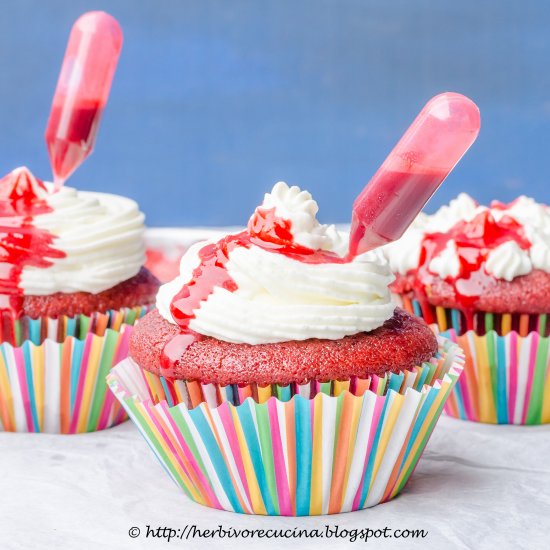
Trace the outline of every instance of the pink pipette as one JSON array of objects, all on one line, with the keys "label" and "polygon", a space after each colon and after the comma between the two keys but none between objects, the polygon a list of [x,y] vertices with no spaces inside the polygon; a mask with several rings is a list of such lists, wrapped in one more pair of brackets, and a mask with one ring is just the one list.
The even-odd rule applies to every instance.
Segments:
[{"label": "pink pipette", "polygon": [[353,206],[349,248],[349,255],[353,256],[399,239],[440,185],[477,138],[480,126],[480,115],[477,106],[465,96],[455,93],[443,93],[432,98],[425,106],[364,189],[356,199]]},{"label": "pink pipette", "polygon": [[93,150],[96,135],[103,110],[107,101],[123,40],[122,31],[117,21],[107,13],[98,11],[85,13],[73,24],[53,100],[45,136],[53,172],[55,184],[60,187]]}]

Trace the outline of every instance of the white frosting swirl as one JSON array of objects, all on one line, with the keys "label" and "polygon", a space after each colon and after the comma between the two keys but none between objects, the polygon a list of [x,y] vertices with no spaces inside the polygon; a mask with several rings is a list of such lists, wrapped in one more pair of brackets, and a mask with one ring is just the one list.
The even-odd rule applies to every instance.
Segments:
[{"label": "white frosting swirl", "polygon": [[424,234],[418,227],[408,229],[399,240],[391,243],[383,247],[383,251],[389,261],[392,272],[396,273],[405,274],[410,270],[415,269],[418,265],[420,258],[421,246]]},{"label": "white frosting swirl", "polygon": [[482,209],[475,200],[465,193],[461,193],[455,198],[450,201],[449,205],[444,205],[433,215],[424,217],[425,228],[431,231],[445,232],[452,228],[457,222],[462,220],[467,221],[471,221]]},{"label": "white frosting swirl", "polygon": [[[405,274],[409,271],[418,267],[423,239],[426,233],[441,232],[449,231],[460,219],[470,221],[481,209],[474,200],[467,194],[461,193],[447,205],[442,206],[434,215],[428,215],[421,212],[399,240],[385,246],[383,250],[390,263],[391,268],[394,273]],[[439,272],[440,267],[446,271],[452,268],[443,268],[439,261],[434,264],[435,273]],[[449,259],[449,251],[446,251],[446,258]],[[457,257],[456,262],[452,261],[454,267],[458,261]]]},{"label": "white frosting swirl", "polygon": [[542,239],[537,239],[533,244],[530,251],[530,256],[533,268],[538,269],[545,271],[550,272],[550,241]]},{"label": "white frosting swirl", "polygon": [[22,271],[20,285],[26,295],[49,295],[57,292],[70,293],[79,291],[97,293],[104,291],[136,275],[145,261],[144,229],[144,215],[133,200],[112,194],[78,191],[69,187],[63,187],[54,193],[53,184],[46,184],[48,191],[42,195],[53,211],[33,216],[33,224],[39,228],[46,229],[56,236],[52,246],[65,253],[65,257],[52,260],[53,265],[45,269],[27,266]]},{"label": "white frosting swirl", "polygon": [[446,245],[443,251],[437,256],[432,259],[429,264],[429,270],[443,278],[450,277],[457,277],[460,271],[460,261],[457,252],[456,244],[454,240],[450,240]]},{"label": "white frosting swirl", "polygon": [[274,208],[275,215],[291,222],[292,232],[294,241],[298,244],[314,250],[330,250],[342,255],[346,253],[348,244],[347,240],[340,235],[334,225],[323,225],[319,223],[316,217],[318,210],[318,205],[309,192],[301,189],[297,186],[289,186],[284,182],[277,182],[271,192],[264,195],[264,199],[260,208],[268,210]]},{"label": "white frosting swirl", "polygon": [[[489,252],[484,268],[490,274],[499,279],[510,281],[535,269],[540,269],[550,273],[550,208],[543,204],[538,203],[532,198],[521,196],[505,207],[487,207],[479,205],[469,196],[463,193],[447,205],[442,207],[433,215],[420,214],[401,239],[384,247],[384,251],[390,262],[393,272],[403,274],[418,267],[423,237],[426,233],[446,232],[461,220],[470,222],[479,212],[488,211],[498,221],[507,216],[511,217],[523,226],[525,235],[531,243],[531,247],[526,250],[522,249],[515,241],[506,242]],[[459,259],[454,245],[450,241],[442,252],[431,260],[428,270],[442,278],[457,276],[459,271]]]},{"label": "white frosting swirl", "polygon": [[[388,287],[393,278],[387,262],[379,252],[373,251],[357,257],[352,262],[307,264],[284,255],[268,251],[259,246],[249,247],[237,247],[230,252],[226,268],[238,287],[234,292],[218,287],[194,312],[189,328],[201,334],[236,343],[260,344],[313,338],[336,339],[377,328],[393,315],[394,309]],[[300,239],[299,244],[316,243],[317,248],[339,253],[343,243],[347,243],[347,235],[340,233],[332,226],[321,226],[314,217],[318,207],[309,194],[279,183],[265,199],[261,208],[275,208],[278,216],[289,216],[294,240]],[[170,305],[176,293],[191,280],[193,271],[199,264],[198,252],[204,246],[204,242],[193,245],[182,258],[179,277],[162,286],[157,296],[157,306],[160,313],[169,322],[174,323],[170,310]]]},{"label": "white frosting swirl", "polygon": [[512,281],[515,277],[529,273],[532,269],[532,263],[528,252],[524,250],[514,241],[507,241],[489,252],[486,262],[485,267],[488,273],[499,279],[503,279],[507,281]]}]

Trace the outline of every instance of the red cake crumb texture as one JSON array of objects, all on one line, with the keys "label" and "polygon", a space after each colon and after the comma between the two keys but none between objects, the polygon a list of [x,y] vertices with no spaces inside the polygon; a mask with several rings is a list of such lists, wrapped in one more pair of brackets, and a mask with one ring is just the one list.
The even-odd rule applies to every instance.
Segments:
[{"label": "red cake crumb texture", "polygon": [[[516,278],[512,281],[499,280],[488,276],[479,287],[479,294],[471,310],[494,313],[510,313],[545,314],[550,311],[550,273],[535,268],[532,272]],[[445,280],[434,276],[430,283],[420,290],[430,305],[464,310],[468,308],[462,308],[454,286]],[[395,281],[390,285],[391,290],[398,294],[407,295],[411,298],[418,298],[422,296],[417,289],[417,282],[413,274],[404,276],[398,274]]]},{"label": "red cake crumb texture", "polygon": [[79,314],[89,315],[95,312],[104,312],[111,309],[116,310],[123,308],[154,304],[160,281],[145,268],[141,268],[140,272],[135,276],[111,288],[97,294],[84,292],[68,293],[58,293],[42,296],[24,296],[23,298],[21,314],[32,318],[45,317],[57,318],[62,315],[72,317]]},{"label": "red cake crumb texture", "polygon": [[[550,274],[538,269],[509,281],[495,278],[485,270],[485,263],[491,250],[508,241],[515,241],[521,249],[528,249],[531,245],[525,234],[523,226],[512,217],[506,215],[497,221],[489,211],[482,211],[471,221],[459,221],[446,233],[429,233],[424,236],[418,268],[410,271],[405,275],[398,275],[390,288],[396,293],[417,299],[422,306],[427,305],[458,309],[464,313],[469,325],[475,312],[540,314],[550,312]],[[460,264],[460,270],[458,276],[442,278],[430,271],[428,267],[432,259],[442,251],[450,240],[455,240]],[[500,207],[495,202],[492,207]],[[500,205],[501,209],[508,205]]]},{"label": "red cake crumb texture", "polygon": [[[314,339],[255,345],[230,343],[207,337],[194,342],[177,357],[173,357],[171,378],[185,380],[199,380],[203,383],[227,384],[273,384],[304,383],[308,381],[347,380],[354,376],[363,377],[382,374],[389,371],[398,372],[411,368],[433,357],[437,350],[436,338],[424,321],[397,308],[392,318],[374,331],[361,333],[338,340],[324,340]],[[133,331],[130,342],[130,356],[144,369],[158,375],[165,374],[161,367],[162,356],[165,345],[180,332],[178,326],[167,322],[155,309],[141,319]]]}]

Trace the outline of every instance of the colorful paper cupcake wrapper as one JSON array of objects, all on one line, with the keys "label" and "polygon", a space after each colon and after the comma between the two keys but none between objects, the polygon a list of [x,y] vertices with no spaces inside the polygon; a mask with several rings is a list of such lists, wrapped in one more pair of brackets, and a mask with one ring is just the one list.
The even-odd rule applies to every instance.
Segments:
[{"label": "colorful paper cupcake wrapper", "polygon": [[72,434],[101,430],[118,424],[127,418],[123,409],[107,388],[105,379],[111,367],[127,357],[129,339],[132,329],[130,325],[122,325],[121,330],[106,329],[101,337],[89,331],[83,340],[69,335],[62,343],[47,339],[39,346],[28,340],[19,348],[7,343],[0,344],[0,431],[37,432]]},{"label": "colorful paper cupcake wrapper", "polygon": [[461,419],[489,423],[531,425],[550,423],[550,338],[540,336],[536,331],[522,337],[515,330],[501,337],[493,330],[482,336],[472,331],[460,336],[452,329],[442,334],[458,343],[465,354],[465,364],[464,373],[450,395],[445,408],[446,414]]},{"label": "colorful paper cupcake wrapper", "polygon": [[[128,413],[171,478],[191,499],[208,506],[242,513],[292,516],[327,514],[358,510],[389,500],[400,492],[411,475],[440,415],[445,401],[462,370],[460,349],[441,339],[441,353],[434,363],[443,365],[439,378],[416,388],[404,384],[403,374],[389,374],[382,394],[368,389],[357,396],[344,389],[335,397],[320,392],[310,399],[298,394],[285,401],[272,395],[260,404],[249,396],[237,406],[226,400],[217,407],[204,401],[190,409],[183,403],[171,405],[165,400],[154,403],[140,368],[128,358],[114,368],[108,376],[108,384]],[[417,367],[417,378],[428,379],[433,363]]]},{"label": "colorful paper cupcake wrapper", "polygon": [[[348,380],[337,380],[322,382],[313,380],[303,384],[271,385],[263,386],[255,384],[239,385],[228,385],[206,384],[194,381],[177,380],[173,381],[141,369],[140,374],[148,389],[151,400],[156,403],[166,400],[169,406],[184,403],[190,410],[205,401],[210,407],[215,407],[226,401],[234,405],[240,405],[249,397],[260,403],[265,403],[271,396],[283,401],[288,401],[297,394],[309,400],[321,393],[331,396],[337,396],[346,391],[356,395],[363,395],[368,389],[378,395],[383,395],[390,389],[400,391],[410,388],[420,390],[425,384],[430,385],[436,380],[440,379],[449,367],[444,358],[449,356],[444,354],[418,366],[400,373],[381,376],[374,375],[367,378],[352,377]],[[443,340],[443,346],[448,341]]]},{"label": "colorful paper cupcake wrapper", "polygon": [[428,324],[436,324],[441,332],[451,329],[455,330],[457,334],[463,334],[470,329],[481,335],[493,330],[500,335],[506,335],[514,330],[523,337],[532,332],[537,332],[542,336],[550,336],[550,323],[547,314],[494,313],[482,312],[475,312],[471,321],[471,327],[468,326],[464,313],[458,309],[430,305],[405,296],[396,296],[400,306],[407,311],[425,319]]},{"label": "colorful paper cupcake wrapper", "polygon": [[123,325],[132,325],[154,306],[137,306],[132,308],[124,308],[117,310],[112,310],[102,313],[98,312],[88,316],[84,315],[78,315],[73,317],[61,316],[57,318],[45,317],[34,319],[25,316],[17,320],[6,311],[0,317],[0,342],[7,343],[16,346],[21,346],[27,339],[38,346],[47,339],[57,342],[63,342],[69,335],[83,340],[89,332],[103,337],[107,329],[120,330]]},{"label": "colorful paper cupcake wrapper", "polygon": [[547,315],[476,313],[474,317],[474,329],[465,330],[464,316],[459,310],[432,306],[421,306],[420,302],[403,296],[401,307],[425,319],[433,328],[460,345],[465,354],[464,374],[453,390],[445,407],[445,413],[450,416],[471,421],[497,424],[537,425],[550,422],[550,369],[549,336],[550,326]]}]

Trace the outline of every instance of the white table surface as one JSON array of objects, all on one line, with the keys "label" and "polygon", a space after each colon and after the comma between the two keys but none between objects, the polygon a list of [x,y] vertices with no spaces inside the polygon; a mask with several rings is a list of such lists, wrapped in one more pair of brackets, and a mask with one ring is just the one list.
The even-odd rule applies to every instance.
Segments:
[{"label": "white table surface", "polygon": [[[550,548],[550,426],[536,427],[488,426],[442,418],[413,477],[403,493],[393,501],[367,510],[333,516],[290,518],[247,516],[209,509],[191,502],[167,476],[131,422],[107,431],[75,436],[0,433],[0,549],[47,549],[236,548],[245,544],[248,548],[365,548],[499,549],[516,548],[533,550]],[[343,529],[379,528],[428,530],[428,537],[422,540],[393,539],[350,542],[326,540],[175,540],[144,539],[145,525],[181,528],[187,524],[195,524],[201,529],[223,526],[238,528],[324,527],[327,523]],[[142,535],[134,540],[128,536],[129,529],[135,526],[141,529]]]}]

